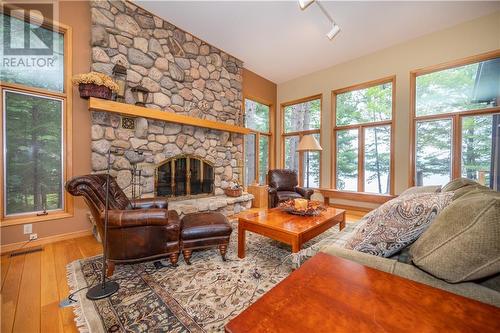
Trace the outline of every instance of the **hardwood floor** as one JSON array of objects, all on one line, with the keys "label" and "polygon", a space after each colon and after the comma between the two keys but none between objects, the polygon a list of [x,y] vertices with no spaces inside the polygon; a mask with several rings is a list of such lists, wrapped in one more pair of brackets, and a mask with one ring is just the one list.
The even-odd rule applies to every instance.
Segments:
[{"label": "hardwood floor", "polygon": [[[101,245],[91,236],[77,238],[48,244],[43,246],[43,251],[35,252],[11,257],[7,254],[1,256],[1,318],[1,333],[14,332],[30,333],[35,332],[78,332],[74,322],[72,307],[64,308],[59,308],[59,302],[67,297],[69,293],[66,277],[66,265],[75,260],[96,255],[102,253]],[[355,222],[366,213],[350,211],[346,216],[347,222]]]},{"label": "hardwood floor", "polygon": [[79,238],[44,245],[42,251],[11,257],[7,255],[1,256],[1,332],[77,332],[73,317],[72,308],[59,308],[59,302],[67,297],[69,292],[66,277],[66,265],[74,260],[86,257],[94,256],[102,252],[101,246],[91,235]]}]

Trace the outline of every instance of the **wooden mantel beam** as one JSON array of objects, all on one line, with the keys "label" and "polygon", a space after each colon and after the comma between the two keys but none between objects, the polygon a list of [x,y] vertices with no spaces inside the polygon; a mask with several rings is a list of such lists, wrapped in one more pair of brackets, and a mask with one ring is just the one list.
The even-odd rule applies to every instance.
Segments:
[{"label": "wooden mantel beam", "polygon": [[89,111],[111,112],[132,117],[141,117],[175,123],[179,124],[230,132],[235,133],[246,134],[250,133],[249,129],[239,126],[228,124],[222,122],[207,120],[189,116],[181,115],[175,113],[123,103],[107,100],[95,98],[89,98]]}]

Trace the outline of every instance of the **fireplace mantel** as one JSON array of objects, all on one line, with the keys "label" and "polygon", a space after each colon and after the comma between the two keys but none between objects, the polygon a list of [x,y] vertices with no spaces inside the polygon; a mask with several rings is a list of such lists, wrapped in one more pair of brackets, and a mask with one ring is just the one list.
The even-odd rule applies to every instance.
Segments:
[{"label": "fireplace mantel", "polygon": [[141,117],[175,123],[179,124],[230,132],[234,133],[247,134],[250,132],[247,128],[215,121],[202,119],[154,109],[134,105],[96,98],[89,98],[89,111],[94,111],[109,112],[134,117]]}]

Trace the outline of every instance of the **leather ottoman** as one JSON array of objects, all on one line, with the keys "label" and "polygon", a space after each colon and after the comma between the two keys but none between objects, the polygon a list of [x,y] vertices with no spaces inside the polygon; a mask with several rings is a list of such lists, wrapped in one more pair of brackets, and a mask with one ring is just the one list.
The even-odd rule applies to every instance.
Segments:
[{"label": "leather ottoman", "polygon": [[202,212],[198,213],[193,213],[185,215],[181,221],[181,247],[185,261],[189,266],[192,250],[213,247],[217,246],[224,261],[232,230],[232,228],[227,219],[223,214],[215,212]]}]

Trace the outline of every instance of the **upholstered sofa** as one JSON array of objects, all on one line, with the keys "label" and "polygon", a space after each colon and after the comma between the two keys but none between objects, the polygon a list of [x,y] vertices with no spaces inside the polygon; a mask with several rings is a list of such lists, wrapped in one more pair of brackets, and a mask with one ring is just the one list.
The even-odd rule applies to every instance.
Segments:
[{"label": "upholstered sofa", "polygon": [[470,298],[500,307],[500,193],[492,190],[477,183],[466,179],[457,179],[447,184],[441,189],[434,187],[423,187],[411,189],[407,192],[442,191],[454,191],[452,202],[442,211],[438,214],[432,223],[415,242],[411,244],[394,257],[385,258],[349,249],[336,245],[327,245],[320,249],[321,252],[351,260],[370,267],[406,278]]}]

